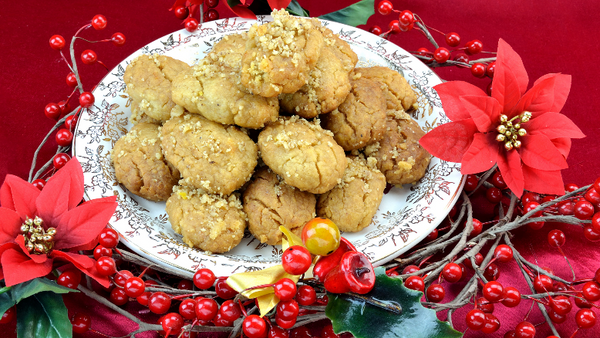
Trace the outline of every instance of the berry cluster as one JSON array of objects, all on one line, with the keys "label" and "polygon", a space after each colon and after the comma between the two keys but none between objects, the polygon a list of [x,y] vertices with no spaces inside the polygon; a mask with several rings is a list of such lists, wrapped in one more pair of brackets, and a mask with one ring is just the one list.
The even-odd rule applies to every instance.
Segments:
[{"label": "berry cluster", "polygon": [[[175,17],[183,21],[184,26],[187,31],[192,32],[196,31],[198,29],[198,25],[203,22],[218,20],[220,16],[215,7],[219,4],[219,0],[192,1],[188,0],[187,1],[177,0],[170,10],[174,13]],[[196,19],[195,16],[201,17],[201,20]],[[204,7],[209,8],[204,12]]]}]

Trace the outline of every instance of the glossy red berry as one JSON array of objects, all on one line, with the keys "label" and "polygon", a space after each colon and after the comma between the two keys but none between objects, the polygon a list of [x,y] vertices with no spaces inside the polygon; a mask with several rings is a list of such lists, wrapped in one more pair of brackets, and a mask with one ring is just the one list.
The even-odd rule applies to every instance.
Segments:
[{"label": "glossy red berry", "polygon": [[103,275],[104,276],[110,276],[115,274],[116,272],[116,264],[114,260],[110,257],[103,256],[98,259],[96,263],[96,268],[99,274]]},{"label": "glossy red berry", "polygon": [[313,287],[312,287],[308,285],[302,285],[297,289],[296,300],[300,305],[305,306],[309,306],[315,303],[317,297],[316,296],[316,292]]},{"label": "glossy red berry", "polygon": [[110,228],[106,228],[101,231],[101,232],[98,237],[98,240],[99,244],[107,248],[114,248],[118,245],[119,241],[119,236],[115,229]]},{"label": "glossy red berry", "polygon": [[419,276],[410,276],[405,280],[404,285],[406,287],[410,289],[422,292],[424,292],[425,286],[424,279]]},{"label": "glossy red berry", "polygon": [[390,1],[386,0],[382,0],[384,1],[380,1],[377,8],[378,12],[383,15],[389,15],[393,10],[393,5]]},{"label": "glossy red berry", "polygon": [[503,305],[510,308],[515,307],[519,305],[521,301],[521,294],[516,288],[512,287],[507,287],[505,288],[504,289],[504,293],[502,301],[501,301]]},{"label": "glossy red berry", "polygon": [[389,22],[388,27],[388,28],[391,34],[396,34],[401,32],[400,25],[398,20],[393,20]]},{"label": "glossy red berry", "polygon": [[65,147],[69,146],[72,142],[73,136],[72,132],[67,129],[63,128],[62,128],[57,131],[57,132],[55,136],[56,143],[60,146]]},{"label": "glossy red berry", "polygon": [[60,107],[55,103],[50,103],[45,106],[44,110],[44,114],[49,118],[54,120],[58,120],[59,119],[61,114]]},{"label": "glossy red berry", "polygon": [[47,182],[43,179],[37,179],[32,182],[32,185],[40,190],[42,190],[46,183]]},{"label": "glossy red berry", "polygon": [[478,309],[474,309],[470,311],[469,311],[465,319],[467,326],[471,329],[476,331],[482,329],[485,324],[485,313],[482,311]]},{"label": "glossy red berry", "polygon": [[94,29],[99,30],[101,30],[105,28],[107,24],[107,20],[105,16],[99,14],[94,16],[91,22]]},{"label": "glossy red berry", "polygon": [[445,34],[445,41],[447,45],[451,47],[455,47],[459,45],[460,43],[460,36],[458,33],[454,32],[450,32],[450,33]]},{"label": "glossy red berry", "polygon": [[487,65],[486,70],[486,75],[491,78],[493,78],[495,72],[496,62],[494,61]]},{"label": "glossy red berry", "polygon": [[473,219],[472,221],[473,229],[470,234],[471,238],[472,237],[479,235],[482,231],[483,229],[483,225],[482,222],[476,219]]},{"label": "glossy red berry", "polygon": [[477,186],[479,182],[478,178],[474,175],[467,175],[466,178],[465,183],[464,190],[468,192],[474,191]]},{"label": "glossy red berry", "polygon": [[525,321],[518,324],[515,329],[515,338],[534,338],[536,331],[535,326],[532,324],[528,322]]},{"label": "glossy red berry", "polygon": [[145,291],[147,292],[143,292],[140,296],[136,297],[136,301],[140,304],[144,306],[147,306],[149,301],[149,299],[152,294],[151,292]]},{"label": "glossy red berry", "polygon": [[200,298],[202,299],[197,299],[195,309],[196,314],[197,318],[201,320],[208,321],[212,320],[216,315],[218,310],[218,306],[217,302],[213,299],[207,298]]},{"label": "glossy red berry", "polygon": [[129,298],[123,289],[117,287],[112,290],[110,294],[109,299],[112,303],[118,306],[120,306],[124,305],[128,302]]},{"label": "glossy red berry", "polygon": [[211,21],[218,20],[220,16],[219,15],[218,11],[215,9],[208,9],[204,15],[205,21]]},{"label": "glossy red berry", "polygon": [[369,33],[370,32],[375,35],[381,35],[383,32],[380,26],[376,25],[374,25],[369,29]]},{"label": "glossy red berry", "polygon": [[175,15],[178,19],[183,20],[189,15],[189,11],[187,7],[181,6],[177,6],[176,8],[175,6],[174,13]]},{"label": "glossy red berry", "polygon": [[521,202],[523,205],[524,206],[528,203],[535,202],[539,204],[540,201],[541,203],[541,198],[539,194],[531,192],[525,192],[521,198]]},{"label": "glossy red berry", "polygon": [[505,333],[504,338],[515,338],[515,332],[514,330],[510,330]]},{"label": "glossy red berry", "polygon": [[564,315],[568,314],[571,310],[572,306],[571,302],[569,298],[565,296],[555,296],[549,300],[549,304],[551,309],[555,312],[560,315]]},{"label": "glossy red berry", "polygon": [[591,281],[586,283],[585,283],[582,288],[582,292],[585,299],[590,302],[595,302],[599,300],[600,300],[600,286],[595,281]]},{"label": "glossy red berry", "polygon": [[68,116],[65,120],[65,126],[69,131],[74,132],[75,129],[78,121],[78,119],[77,115],[70,115],[72,116]]},{"label": "glossy red berry", "polygon": [[472,55],[477,54],[481,52],[483,48],[483,45],[481,41],[477,40],[473,40],[466,43],[466,50],[465,50],[467,54]]},{"label": "glossy red berry", "polygon": [[508,245],[503,244],[499,245],[498,245],[494,251],[494,256],[498,261],[503,262],[510,262],[513,258],[514,256],[513,251]]},{"label": "glossy red berry", "polygon": [[[475,262],[477,266],[481,266],[482,263],[484,258],[480,253],[477,253],[474,257]],[[470,267],[468,268],[473,268],[472,265],[471,261],[470,259],[466,259],[464,262],[465,266]]]},{"label": "glossy red berry", "polygon": [[312,258],[310,252],[304,247],[299,245],[295,245],[290,247],[286,249],[282,255],[282,265],[284,270],[288,273],[292,275],[300,275],[306,272],[310,267],[312,263]]},{"label": "glossy red berry", "polygon": [[399,22],[400,26],[404,26],[406,27],[414,23],[414,17],[413,13],[409,10],[404,10],[400,13],[399,18]]},{"label": "glossy red berry", "polygon": [[429,242],[434,240],[437,239],[439,231],[437,230],[439,229],[435,229],[429,233],[425,239],[425,241]]},{"label": "glossy red berry", "polygon": [[248,315],[244,320],[242,324],[243,333],[249,338],[262,338],[266,337],[267,331],[267,325],[263,319],[256,315]]},{"label": "glossy red berry", "polygon": [[454,283],[460,281],[462,277],[462,272],[461,268],[458,264],[454,263],[449,263],[444,266],[444,267],[442,271],[442,276],[443,274],[444,279],[450,283]]},{"label": "glossy red berry", "polygon": [[219,0],[205,0],[204,3],[208,8],[214,8],[219,4]]},{"label": "glossy red berry", "polygon": [[179,310],[178,310],[182,317],[189,320],[193,320],[196,319],[196,315],[195,311],[196,301],[192,299],[187,298],[189,299],[185,299],[180,303],[179,308]]},{"label": "glossy red berry", "polygon": [[476,77],[478,78],[482,78],[486,76],[486,66],[482,63],[473,63],[475,64],[471,65],[471,74]]},{"label": "glossy red berry", "polygon": [[591,224],[594,231],[599,232],[600,232],[600,211],[598,212],[597,212],[593,215]]},{"label": "glossy red berry", "polygon": [[65,39],[60,35],[53,35],[49,40],[50,47],[53,49],[57,50],[61,50],[65,45]]},{"label": "glossy red berry", "polygon": [[192,17],[185,19],[184,23],[185,29],[189,32],[193,32],[197,30],[198,26],[198,21],[194,18],[190,18]]},{"label": "glossy red berry", "polygon": [[411,274],[420,270],[418,266],[414,265],[408,265],[402,270],[402,274]]},{"label": "glossy red berry", "polygon": [[212,287],[216,280],[216,276],[214,274],[211,270],[206,268],[202,268],[202,269],[197,270],[193,277],[193,282],[195,286],[202,290],[205,290],[211,287]]},{"label": "glossy red berry", "polygon": [[296,295],[297,289],[295,282],[288,278],[282,278],[274,284],[274,293],[281,301],[285,301],[293,299]]},{"label": "glossy red berry", "polygon": [[180,331],[184,324],[184,321],[181,315],[177,313],[174,312],[166,314],[167,315],[163,316],[161,322],[163,330],[171,334],[179,334]]},{"label": "glossy red berry", "polygon": [[125,36],[123,33],[117,32],[111,36],[111,40],[112,44],[118,47],[122,46],[125,44],[126,40]]},{"label": "glossy red berry", "polygon": [[92,93],[88,92],[84,92],[80,94],[79,98],[79,102],[82,108],[88,108],[90,107],[94,104],[95,100],[94,96]]},{"label": "glossy red berry", "polygon": [[550,319],[552,322],[557,324],[564,323],[567,319],[567,315],[560,314],[555,311],[551,308],[549,309],[548,310],[548,315]]},{"label": "glossy red berry", "polygon": [[241,311],[239,305],[235,303],[231,300],[225,300],[221,305],[219,312],[221,314],[222,318],[230,322],[233,322],[239,318],[241,314]]},{"label": "glossy red berry", "polygon": [[440,63],[444,63],[449,60],[450,54],[450,53],[448,49],[444,47],[439,47],[434,51],[433,56],[436,62]]},{"label": "glossy red berry", "polygon": [[91,50],[87,49],[89,50],[84,50],[81,54],[81,59],[84,64],[89,65],[94,64],[97,60],[97,56],[95,52]]},{"label": "glossy red berry", "polygon": [[230,287],[226,282],[227,277],[219,277],[215,285],[215,290],[217,294],[217,296],[223,299],[230,299],[234,298],[237,294],[237,291]]},{"label": "glossy red berry", "polygon": [[482,297],[480,297],[477,301],[477,308],[484,312],[485,313],[493,313],[495,309],[495,307],[493,303],[489,302],[486,298]]},{"label": "glossy red berry", "polygon": [[136,298],[142,295],[145,291],[146,285],[144,281],[141,278],[137,277],[131,277],[126,280],[124,287],[124,289],[126,293],[129,297]]},{"label": "glossy red berry", "polygon": [[503,299],[504,295],[504,289],[502,285],[498,282],[494,281],[489,281],[491,282],[486,283],[483,288],[482,291],[483,295],[488,301],[493,302],[498,302]]},{"label": "glossy red berry", "polygon": [[73,331],[74,332],[80,334],[82,334],[86,332],[90,329],[91,325],[91,319],[89,315],[82,313],[76,313],[70,320],[72,325]]},{"label": "glossy red berry", "polygon": [[575,318],[578,327],[584,329],[588,329],[593,327],[596,323],[596,315],[594,311],[590,309],[580,309],[576,314]]},{"label": "glossy red berry", "polygon": [[98,260],[99,258],[104,256],[109,257],[113,256],[112,255],[112,250],[101,245],[97,245],[94,250],[93,255],[94,255],[94,259]]},{"label": "glossy red berry", "polygon": [[57,170],[63,167],[71,158],[68,154],[64,153],[58,153],[60,154],[56,154],[53,158],[53,165]]},{"label": "glossy red berry", "polygon": [[596,231],[594,227],[590,224],[584,226],[584,237],[588,240],[592,242],[595,242],[600,241],[600,231]]},{"label": "glossy red berry", "polygon": [[551,292],[553,290],[553,286],[552,279],[549,277],[545,275],[539,275],[534,278],[534,288],[536,292],[541,293]]},{"label": "glossy red berry", "polygon": [[81,272],[78,270],[66,270],[60,274],[56,281],[59,285],[72,289],[77,289],[81,281]]},{"label": "glossy red berry", "polygon": [[581,220],[586,220],[591,219],[594,213],[594,208],[593,204],[586,200],[580,200],[575,204],[574,211],[574,216]]},{"label": "glossy red berry", "polygon": [[[287,321],[294,320],[298,317],[299,311],[299,307],[298,303],[294,300],[289,300],[287,301],[280,301],[277,305],[277,310],[276,314],[278,317]],[[283,328],[289,328],[288,326]]]},{"label": "glossy red berry", "polygon": [[134,275],[130,271],[126,270],[120,270],[115,274],[114,279],[113,279],[116,285],[120,287],[124,287],[128,279],[133,277]]},{"label": "glossy red berry", "polygon": [[270,329],[267,337],[270,338],[289,338],[289,331],[285,329],[280,328],[276,326],[272,326],[271,329]]},{"label": "glossy red berry", "polygon": [[166,313],[169,309],[171,305],[171,300],[170,296],[163,292],[156,292],[152,293],[148,299],[148,307],[150,311],[156,314],[162,314]]},{"label": "glossy red berry", "polygon": [[548,234],[548,242],[550,246],[558,248],[564,245],[566,241],[566,238],[565,233],[559,230],[555,229],[551,230]]},{"label": "glossy red berry", "polygon": [[441,285],[437,284],[432,284],[427,288],[426,293],[427,299],[432,302],[437,303],[441,302],[444,299],[445,295],[445,290]]},{"label": "glossy red berry", "polygon": [[482,332],[486,334],[490,334],[496,332],[500,327],[500,322],[497,317],[490,313],[486,313],[485,316],[485,323],[483,327],[481,329]]},{"label": "glossy red berry", "polygon": [[469,64],[468,66],[469,60],[469,58],[467,54],[463,53],[459,53],[455,55],[454,60],[455,61],[463,63],[467,65],[459,65],[459,67],[468,68],[471,66]]},{"label": "glossy red berry", "polygon": [[499,268],[498,267],[495,263],[491,263],[485,268],[484,273],[484,277],[489,281],[494,281],[498,279],[500,274]]}]

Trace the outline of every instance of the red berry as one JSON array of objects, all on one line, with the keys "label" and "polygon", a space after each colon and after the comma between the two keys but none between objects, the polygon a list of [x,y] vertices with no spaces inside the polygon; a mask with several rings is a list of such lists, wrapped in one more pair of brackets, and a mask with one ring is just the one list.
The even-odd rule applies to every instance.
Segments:
[{"label": "red berry", "polygon": [[95,100],[95,99],[92,93],[88,92],[84,92],[80,94],[79,98],[79,102],[82,108],[88,108],[90,107],[94,104]]},{"label": "red berry", "polygon": [[206,268],[202,268],[202,269],[197,270],[193,277],[193,282],[195,286],[202,290],[204,290],[208,289],[213,286],[216,280],[216,276],[214,274],[211,270]]},{"label": "red berry", "polygon": [[117,287],[112,290],[110,294],[109,299],[112,303],[118,306],[122,306],[128,302],[129,298],[123,289]]},{"label": "red berry", "polygon": [[111,41],[115,46],[119,47],[124,45],[126,41],[125,35],[119,32],[115,32],[111,37]]},{"label": "red berry", "polygon": [[218,20],[220,16],[219,15],[218,10],[210,8],[212,9],[208,9],[204,15],[205,21],[211,21]]},{"label": "red berry", "polygon": [[173,313],[168,313],[167,315],[163,316],[161,322],[163,330],[171,334],[179,334],[181,329],[184,325],[184,321],[181,315],[177,313],[171,312]]},{"label": "red berry", "polygon": [[450,32],[450,33],[445,34],[445,38],[446,44],[452,47],[455,47],[459,45],[460,43],[460,37],[458,33],[454,32]]},{"label": "red berry", "polygon": [[468,65],[469,61],[469,58],[467,54],[463,53],[459,53],[454,57],[454,61],[465,63],[467,65],[459,65],[459,67],[467,68],[471,66]]},{"label": "red berry", "polygon": [[56,280],[59,285],[72,289],[77,289],[81,281],[81,272],[78,270],[67,270],[63,272],[62,272]]},{"label": "red berry", "polygon": [[53,165],[57,170],[63,167],[71,158],[68,154],[64,153],[58,153],[60,154],[56,154],[53,158]]},{"label": "red berry", "polygon": [[408,26],[414,23],[414,17],[413,13],[409,10],[404,10],[400,13],[399,18],[399,22],[400,26]]},{"label": "red berry", "polygon": [[268,338],[289,338],[289,334],[288,330],[283,329],[276,326],[272,326],[268,334]]},{"label": "red berry", "polygon": [[482,232],[483,228],[483,224],[478,220],[477,219],[473,219],[472,221],[473,229],[470,234],[471,238],[472,237],[479,235]]},{"label": "red berry", "polygon": [[423,62],[427,64],[432,62],[433,61],[432,54],[427,48],[419,48],[415,54],[418,55],[426,57],[426,59],[421,59]]},{"label": "red berry", "polygon": [[290,300],[286,301],[280,301],[277,305],[277,310],[276,314],[278,317],[287,321],[296,319],[299,313],[299,308],[298,303],[294,300]]},{"label": "red berry", "polygon": [[600,205],[600,193],[597,191],[592,187],[585,193],[584,198],[591,203],[596,206]]},{"label": "red berry", "polygon": [[521,201],[521,202],[524,206],[528,203],[533,202],[539,203],[541,200],[540,195],[532,192],[527,192],[522,196]]},{"label": "red berry", "polygon": [[564,245],[566,240],[566,236],[565,235],[562,231],[554,229],[555,230],[551,230],[548,234],[548,241],[550,245],[550,246],[558,248]]},{"label": "red berry", "polygon": [[[481,266],[482,263],[484,258],[480,253],[477,253],[474,258],[475,262],[477,266]],[[468,267],[473,269],[472,264],[470,259],[466,259],[464,262],[464,264]]]},{"label": "red berry", "polygon": [[584,234],[585,238],[592,242],[595,242],[600,241],[600,231],[596,231],[594,227],[590,224],[584,226]]},{"label": "red berry", "polygon": [[595,281],[591,281],[584,284],[582,290],[583,295],[586,300],[590,302],[594,302],[598,300],[600,300],[600,286]]},{"label": "red berry", "polygon": [[380,1],[377,8],[379,13],[383,15],[389,15],[393,10],[393,6],[391,2],[386,0],[382,0],[384,1]]},{"label": "red berry", "polygon": [[399,33],[401,31],[399,21],[397,20],[393,20],[388,23],[388,28],[390,31],[390,33],[395,34]]},{"label": "red berry", "polygon": [[91,325],[91,319],[89,315],[82,313],[76,313],[70,321],[71,321],[73,332],[80,334],[82,334],[86,332],[90,329]]},{"label": "red berry", "polygon": [[503,262],[508,262],[512,260],[513,258],[513,251],[508,245],[503,244],[499,245],[498,245],[494,251],[494,256],[498,261]]},{"label": "red berry", "polygon": [[591,224],[594,231],[596,232],[600,232],[600,211],[593,215]]},{"label": "red berry", "polygon": [[580,187],[573,183],[567,183],[569,184],[565,184],[565,192],[567,193],[572,192],[578,189]]},{"label": "red berry", "polygon": [[484,312],[485,313],[493,313],[495,308],[494,304],[490,302],[485,298],[484,297],[480,297],[477,301],[477,308]]},{"label": "red berry", "polygon": [[60,146],[65,147],[69,146],[72,142],[73,136],[72,132],[67,129],[62,128],[58,130],[55,136],[56,143]]},{"label": "red berry", "polygon": [[166,313],[169,309],[171,305],[171,298],[166,293],[162,292],[154,292],[148,299],[148,307],[150,311],[156,314],[162,314]]},{"label": "red berry", "polygon": [[493,78],[495,72],[496,62],[494,61],[487,65],[486,71],[486,75],[491,78]]},{"label": "red berry", "polygon": [[66,126],[68,130],[72,132],[75,130],[78,120],[78,119],[77,115],[70,115],[72,116],[68,116],[65,120],[65,128]]},{"label": "red berry", "polygon": [[107,248],[113,248],[117,246],[119,242],[119,236],[115,229],[109,228],[104,228],[100,234],[99,233],[98,240],[99,244]]},{"label": "red berry", "polygon": [[70,111],[71,110],[70,106],[65,100],[58,102],[58,105],[60,109],[61,113],[61,118],[68,114]]},{"label": "red berry", "polygon": [[196,315],[198,319],[206,321],[212,320],[216,315],[218,310],[218,306],[217,302],[213,299],[207,298],[202,298],[197,300],[195,308]]},{"label": "red berry", "polygon": [[569,298],[565,296],[557,296],[552,298],[551,298],[549,302],[550,308],[555,312],[560,315],[564,315],[568,314],[571,310],[572,306],[571,302]]},{"label": "red berry", "polygon": [[402,274],[411,274],[420,270],[418,266],[414,265],[408,265],[402,270]]},{"label": "red berry", "polygon": [[297,290],[295,282],[288,278],[283,278],[274,284],[274,293],[281,301],[285,301],[293,299],[295,297]]},{"label": "red berry", "polygon": [[217,294],[217,296],[223,299],[231,299],[235,297],[236,296],[238,292],[229,286],[226,282],[227,277],[219,277],[215,286],[215,290]]},{"label": "red berry", "polygon": [[193,282],[189,280],[184,279],[179,281],[176,287],[180,290],[192,290],[194,285],[193,286]]},{"label": "red berry", "polygon": [[181,6],[177,6],[176,8],[175,6],[174,13],[175,15],[178,19],[183,20],[189,15],[189,11],[187,7]]},{"label": "red berry", "polygon": [[559,213],[562,215],[573,215],[574,211],[574,205],[576,204],[569,200],[565,200],[567,201],[562,201],[557,204],[557,208]]},{"label": "red berry", "polygon": [[436,239],[437,239],[438,235],[438,229],[434,229],[433,231],[429,233],[429,235],[424,239],[428,242],[432,241]]},{"label": "red berry", "polygon": [[131,277],[126,280],[124,287],[124,289],[126,293],[129,297],[136,298],[142,295],[145,291],[146,284],[145,283],[141,278],[137,277]]},{"label": "red berry", "polygon": [[97,56],[95,52],[91,50],[87,49],[89,50],[84,50],[81,54],[81,59],[84,64],[89,65],[90,65],[96,62],[97,60]]},{"label": "red berry", "polygon": [[442,271],[442,276],[443,274],[444,279],[450,283],[454,283],[460,281],[462,277],[462,272],[461,268],[458,264],[454,263],[449,263],[444,266],[444,267]]},{"label": "red berry", "polygon": [[107,24],[107,20],[105,16],[101,15],[95,15],[92,20],[91,22],[94,29],[99,30],[101,30],[105,28]]},{"label": "red berry", "polygon": [[450,53],[448,49],[444,47],[439,47],[441,48],[438,48],[434,51],[433,56],[436,62],[440,63],[444,63],[449,60],[450,54]]},{"label": "red berry", "polygon": [[498,267],[495,263],[491,263],[485,268],[484,273],[484,277],[489,281],[494,281],[498,279],[499,277],[500,272]]},{"label": "red berry", "polygon": [[482,78],[486,76],[486,66],[482,63],[473,63],[475,64],[471,65],[471,72],[473,76],[480,78]]},{"label": "red berry", "polygon": [[204,4],[209,8],[214,8],[218,5],[219,1],[220,0],[205,0]]},{"label": "red berry", "polygon": [[54,120],[58,120],[59,119],[61,114],[60,107],[55,103],[50,103],[45,106],[44,111],[45,115],[49,118]]},{"label": "red berry", "polygon": [[510,330],[505,333],[504,338],[515,338],[515,332],[514,330]]},{"label": "red berry", "polygon": [[244,320],[242,324],[243,333],[249,338],[262,338],[266,337],[267,331],[267,325],[263,319],[256,315],[248,315]]},{"label": "red berry", "polygon": [[195,309],[196,303],[195,299],[191,299],[187,298],[189,299],[185,299],[180,303],[179,308],[179,310],[178,310],[182,317],[189,320],[193,320],[196,319]]},{"label": "red berry", "polygon": [[586,220],[591,219],[594,213],[594,208],[593,204],[588,201],[584,199],[579,201],[575,204],[574,211],[574,216],[581,220]]},{"label": "red berry", "polygon": [[596,323],[596,316],[593,310],[589,309],[580,309],[576,314],[575,318],[578,327],[584,329],[588,329],[593,327]]},{"label": "red berry", "polygon": [[381,35],[383,32],[381,28],[379,26],[375,25],[369,29],[369,33],[370,32],[375,35]]},{"label": "red berry", "polygon": [[432,284],[427,288],[426,293],[427,299],[432,302],[438,303],[442,301],[444,299],[445,295],[445,290],[441,285],[437,284]]},{"label": "red berry", "polygon": [[470,311],[469,311],[465,318],[467,326],[471,329],[476,331],[481,329],[484,327],[485,323],[485,313],[482,311],[478,309],[474,309]]},{"label": "red berry", "polygon": [[498,282],[494,281],[489,281],[491,282],[486,283],[483,288],[482,291],[483,295],[488,301],[493,302],[498,302],[503,299],[504,295],[504,289],[502,285]]},{"label": "red berry", "polygon": [[418,276],[409,276],[405,281],[404,286],[410,289],[422,292],[424,292],[425,286],[424,279]]},{"label": "red berry", "polygon": [[116,273],[116,264],[114,260],[110,257],[103,256],[98,259],[96,263],[96,268],[99,274],[103,275],[104,276],[110,276]]},{"label": "red berry", "polygon": [[113,256],[112,255],[112,250],[101,245],[97,245],[94,250],[93,256],[94,254],[94,259],[98,260],[99,258],[104,256],[109,257]]},{"label": "red berry", "polygon": [[553,286],[552,279],[549,277],[545,275],[539,275],[534,278],[534,288],[536,292],[541,293],[551,292],[553,290]]},{"label": "red berry", "polygon": [[115,274],[114,279],[115,284],[120,287],[124,287],[128,279],[133,277],[133,275],[130,271],[126,270],[120,270]]},{"label": "red berry", "polygon": [[288,273],[292,275],[300,275],[306,272],[312,263],[312,258],[310,252],[303,246],[296,245],[290,247],[283,252],[282,257],[282,265],[284,270]]},{"label": "red berry", "polygon": [[479,182],[478,178],[474,175],[467,175],[466,178],[464,189],[465,191],[469,192],[474,191],[477,186]]},{"label": "red berry", "polygon": [[60,35],[54,35],[50,38],[49,43],[51,48],[56,50],[60,50],[65,47],[65,42],[64,38]]},{"label": "red berry", "polygon": [[[527,202],[524,206],[523,214],[524,213],[528,213],[533,210],[539,207],[541,205],[537,202],[533,201],[529,202]],[[526,224],[531,228],[535,230],[539,230],[540,229],[544,226],[544,222],[531,222]],[[534,213],[529,217],[533,218],[540,217],[542,216],[542,212],[541,210]]]},{"label": "red berry", "polygon": [[525,321],[518,324],[515,329],[515,338],[532,338],[535,336],[536,330],[534,325],[528,322],[525,322]]},{"label": "red berry", "polygon": [[37,179],[32,182],[32,185],[40,190],[42,190],[46,183],[46,181],[42,179]]},{"label": "red berry", "polygon": [[309,306],[313,304],[316,300],[316,292],[313,287],[306,285],[302,285],[304,286],[301,286],[297,289],[296,300],[299,304],[305,306]]},{"label": "red berry", "polygon": [[149,301],[149,299],[152,294],[153,293],[149,292],[145,291],[147,292],[143,292],[140,296],[136,297],[136,301],[140,304],[144,306],[147,306]]},{"label": "red berry", "polygon": [[482,42],[478,40],[473,40],[466,43],[466,53],[470,55],[473,55],[481,52],[483,48]]},{"label": "red berry", "polygon": [[495,332],[499,329],[500,325],[500,322],[497,318],[497,317],[490,313],[486,313],[485,316],[485,324],[481,329],[482,332],[486,334],[490,334]]},{"label": "red berry", "polygon": [[504,288],[504,297],[501,302],[505,306],[510,308],[515,307],[519,305],[521,301],[521,294],[516,288],[512,287],[508,287]]},{"label": "red berry", "polygon": [[185,29],[189,32],[193,32],[197,30],[198,26],[198,21],[194,18],[190,18],[192,17],[188,18],[184,21],[184,23]]},{"label": "red berry", "polygon": [[222,304],[219,310],[220,315],[221,314],[222,318],[230,322],[233,322],[239,318],[241,314],[241,311],[239,305],[235,303],[231,300],[227,300],[222,303]]},{"label": "red berry", "polygon": [[565,322],[567,320],[567,316],[562,314],[560,314],[555,311],[551,308],[548,310],[548,314],[552,322],[558,324]]}]

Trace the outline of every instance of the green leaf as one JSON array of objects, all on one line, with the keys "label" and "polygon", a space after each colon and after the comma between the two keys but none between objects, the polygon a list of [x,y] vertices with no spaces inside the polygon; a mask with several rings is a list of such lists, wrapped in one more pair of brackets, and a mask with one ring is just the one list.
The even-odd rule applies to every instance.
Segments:
[{"label": "green leaf", "polygon": [[5,293],[0,294],[0,317],[10,308],[15,304],[11,298],[9,292],[5,292]]},{"label": "green leaf", "polygon": [[68,312],[61,295],[48,291],[44,291],[36,294],[21,301],[17,306],[17,338],[68,338],[72,337],[72,326],[68,317]]},{"label": "green leaf", "polygon": [[20,301],[38,293],[46,291],[50,291],[59,294],[63,294],[71,292],[78,292],[78,291],[58,285],[57,283],[46,278],[37,278],[30,281],[25,282],[14,286],[12,288],[8,293],[10,294],[14,304],[19,303]]},{"label": "green leaf", "polygon": [[345,295],[333,294],[328,294],[329,300],[326,310],[326,315],[332,322],[335,333],[350,332],[357,338],[379,337],[392,338],[457,338],[462,336],[461,332],[456,331],[446,322],[438,321],[435,311],[423,307],[420,302],[423,293],[405,288],[400,279],[389,278],[385,273],[385,268],[376,268],[376,282],[372,291],[364,296],[389,305],[400,305],[403,313],[399,314],[368,304],[362,300]]},{"label": "green leaf", "polygon": [[374,0],[363,0],[361,1],[337,11],[326,14],[319,17],[321,19],[333,21],[353,26],[363,25],[367,23],[368,18],[375,13],[374,6]]},{"label": "green leaf", "polygon": [[290,14],[297,16],[304,17],[308,17],[310,16],[309,11],[308,11],[301,7],[301,6],[296,0],[292,0],[286,9]]}]

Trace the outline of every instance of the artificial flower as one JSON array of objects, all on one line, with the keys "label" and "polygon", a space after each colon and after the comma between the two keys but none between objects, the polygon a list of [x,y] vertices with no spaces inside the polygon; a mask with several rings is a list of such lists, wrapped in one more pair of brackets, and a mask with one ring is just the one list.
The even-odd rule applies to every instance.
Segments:
[{"label": "artificial flower", "polygon": [[[17,176],[7,175],[4,183],[0,189],[0,218],[2,222],[0,226],[0,280],[4,279],[7,286],[15,285],[35,278],[44,276],[51,272],[55,262],[70,262],[78,269],[96,280],[102,285],[108,287],[111,281],[97,273],[95,266],[95,260],[85,255],[78,254],[73,251],[93,248],[98,235],[107,224],[117,206],[115,196],[92,200],[80,204],[83,197],[83,174],[81,166],[77,159],[72,159],[50,179],[41,191]],[[31,237],[34,232],[30,229],[36,228],[36,236]]]},{"label": "artificial flower", "polygon": [[529,79],[521,58],[504,40],[500,39],[490,97],[478,87],[462,81],[451,81],[435,86],[447,116],[452,122],[438,126],[421,138],[420,144],[434,156],[447,161],[461,163],[461,174],[473,174],[488,170],[496,164],[508,187],[519,198],[525,190],[546,194],[564,194],[564,186],[560,171],[568,166],[566,161],[571,145],[571,138],[581,138],[585,136],[577,126],[568,118],[560,113],[570,90],[571,76],[562,74],[548,74],[538,79],[527,92]]}]

